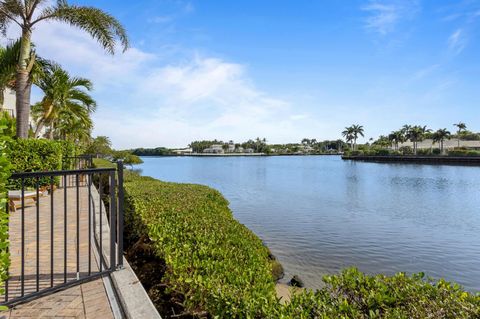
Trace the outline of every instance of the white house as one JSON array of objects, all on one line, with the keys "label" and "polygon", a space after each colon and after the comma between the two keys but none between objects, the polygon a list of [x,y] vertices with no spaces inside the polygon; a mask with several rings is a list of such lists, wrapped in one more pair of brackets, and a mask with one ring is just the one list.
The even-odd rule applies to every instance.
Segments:
[{"label": "white house", "polygon": [[0,107],[1,111],[5,111],[12,117],[16,117],[16,99],[15,92],[12,90],[8,88],[7,87],[4,91],[4,101],[3,105],[0,105]]},{"label": "white house", "polygon": [[229,153],[233,153],[235,150],[235,143],[234,145],[233,141],[230,141],[228,145],[228,147],[227,152]]},{"label": "white house", "polygon": [[211,145],[210,147],[203,150],[203,153],[209,153],[222,154],[224,153],[223,146],[220,144],[213,144],[215,145]]},{"label": "white house", "polygon": [[176,149],[172,150],[172,152],[179,155],[188,154],[192,154],[193,151],[192,148],[184,148],[182,149]]}]

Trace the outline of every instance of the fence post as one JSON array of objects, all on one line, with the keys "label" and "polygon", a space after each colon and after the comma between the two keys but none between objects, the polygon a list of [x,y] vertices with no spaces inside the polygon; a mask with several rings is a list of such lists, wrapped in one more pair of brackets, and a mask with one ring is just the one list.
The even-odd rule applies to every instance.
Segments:
[{"label": "fence post", "polygon": [[124,220],[124,199],[123,176],[123,163],[120,159],[117,163],[118,185],[118,229],[117,233],[118,237],[117,239],[118,243],[117,250],[118,248],[118,257],[117,261],[119,267],[123,267],[123,248],[124,244],[123,242]]},{"label": "fence post", "polygon": [[115,250],[116,246],[117,231],[117,212],[116,203],[115,188],[116,180],[114,170],[110,174],[110,190],[109,188],[110,196],[110,268],[112,271],[116,269],[117,265],[116,260],[117,255]]}]

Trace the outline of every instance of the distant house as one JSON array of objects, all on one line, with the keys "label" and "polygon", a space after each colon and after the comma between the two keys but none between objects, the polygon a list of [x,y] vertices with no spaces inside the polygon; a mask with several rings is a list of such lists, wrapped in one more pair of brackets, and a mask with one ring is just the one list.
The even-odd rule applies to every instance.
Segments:
[{"label": "distant house", "polygon": [[232,140],[231,142],[230,140],[230,144],[229,142],[227,152],[229,153],[233,153],[235,150],[235,145]]},{"label": "distant house", "polygon": [[315,149],[311,147],[312,146],[306,145],[303,147],[303,151],[306,153],[309,153],[313,151]]},{"label": "distant house", "polygon": [[[11,90],[10,88],[6,88],[3,93],[4,93],[4,102],[2,106],[0,103],[0,112],[7,112],[11,118],[16,118],[16,95],[15,91]],[[30,128],[34,128],[36,125],[32,119],[31,114],[29,117],[29,122]],[[46,129],[45,126],[41,132],[44,133]]]},{"label": "distant house", "polygon": [[244,152],[247,153],[254,153],[254,150],[251,148],[247,148],[247,150],[246,148]]},{"label": "distant house", "polygon": [[223,146],[220,144],[213,144],[215,145],[211,145],[210,147],[203,150],[203,153],[207,153],[222,154],[224,153]]},{"label": "distant house", "polygon": [[236,148],[235,152],[239,153],[243,153],[244,152],[244,148],[240,146],[237,148]]},{"label": "distant house", "polygon": [[2,112],[6,112],[12,117],[16,117],[16,99],[15,92],[12,90],[8,88],[7,87],[4,91],[4,101],[3,105],[0,105],[0,109]]},{"label": "distant house", "polygon": [[181,149],[176,149],[172,150],[172,152],[179,155],[190,154],[193,152],[192,148],[185,148]]}]

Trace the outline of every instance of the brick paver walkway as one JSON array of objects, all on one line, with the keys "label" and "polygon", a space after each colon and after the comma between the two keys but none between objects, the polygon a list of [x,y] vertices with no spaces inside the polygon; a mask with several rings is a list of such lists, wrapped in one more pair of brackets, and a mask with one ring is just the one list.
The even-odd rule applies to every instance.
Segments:
[{"label": "brick paver walkway", "polygon": [[[64,189],[57,189],[53,195],[53,270],[51,266],[51,216],[51,196],[41,196],[39,201],[38,282],[38,289],[51,287],[53,271],[53,286],[64,283],[66,272],[66,280],[71,281],[88,275],[89,265],[92,273],[97,272],[98,268],[93,251],[93,243],[89,254],[89,232],[88,189],[84,187],[79,187],[78,216],[79,220],[78,227],[79,248],[77,251],[77,198],[76,188],[67,188],[67,234],[65,247],[64,200]],[[21,304],[5,312],[0,312],[0,318],[103,318],[113,318],[111,309],[103,283],[103,279],[99,278],[95,280]],[[37,288],[37,210],[34,202],[25,209],[25,244],[24,294],[35,292]],[[9,287],[9,299],[21,295],[21,221],[22,213],[20,209],[10,214],[10,243],[11,261]],[[79,261],[77,270],[77,252],[78,250]],[[63,255],[66,249],[66,263]],[[4,300],[4,296],[0,296],[0,300]]]}]

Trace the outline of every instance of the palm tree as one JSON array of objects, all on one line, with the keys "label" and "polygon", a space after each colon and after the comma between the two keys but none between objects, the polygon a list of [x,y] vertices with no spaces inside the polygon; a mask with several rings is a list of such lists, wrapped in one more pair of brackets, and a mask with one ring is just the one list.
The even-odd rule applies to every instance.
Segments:
[{"label": "palm tree", "polygon": [[347,143],[350,143],[350,146],[353,151],[354,149],[353,141],[354,139],[354,132],[353,127],[345,127],[345,129],[342,133],[342,136],[345,137]]},{"label": "palm tree", "polygon": [[65,0],[57,0],[55,4],[51,4],[46,0],[5,0],[0,2],[0,29],[4,34],[10,22],[16,24],[21,28],[20,53],[17,61],[15,86],[16,92],[17,126],[17,137],[26,139],[28,135],[28,122],[30,106],[30,96],[31,88],[30,73],[36,58],[32,48],[31,37],[35,26],[42,21],[57,21],[64,22],[84,30],[97,40],[106,51],[113,54],[117,43],[117,39],[121,42],[124,51],[128,46],[128,38],[122,25],[112,16],[94,7],[71,5]]},{"label": "palm tree", "polygon": [[406,131],[406,136],[413,144],[414,154],[416,155],[417,154],[418,142],[423,140],[424,139],[425,133],[432,131],[426,127],[428,126],[421,126],[417,125],[412,127],[412,126],[405,125],[403,129],[408,129],[410,130]]},{"label": "palm tree", "polygon": [[438,142],[440,145],[440,150],[443,155],[444,144],[444,140],[446,139],[450,139],[451,138],[451,134],[445,127],[444,129],[440,129],[433,133],[433,140],[434,142]]},{"label": "palm tree", "polygon": [[[56,127],[63,127],[63,133],[70,126],[84,127],[89,132],[92,126],[90,115],[91,112],[95,111],[96,103],[93,99],[85,90],[90,91],[92,88],[92,83],[87,79],[76,77],[72,77],[58,65],[52,65],[39,80],[37,84],[44,93],[44,96],[41,101],[33,106],[33,116],[37,121],[37,125],[34,136],[38,138],[42,128],[46,125],[50,126],[49,137],[53,139]],[[66,135],[64,134],[60,136],[65,139]]]},{"label": "palm tree", "polygon": [[390,133],[388,137],[390,141],[394,144],[395,148],[395,150],[398,150],[399,144],[405,142],[405,135],[403,131],[402,130],[398,130]]},{"label": "palm tree", "polygon": [[4,92],[7,87],[13,88],[14,84],[15,74],[16,61],[20,46],[20,41],[15,42],[11,43],[5,47],[0,47],[0,105],[3,106],[4,102]]},{"label": "palm tree", "polygon": [[354,148],[356,147],[356,143],[359,136],[359,135],[363,137],[364,137],[364,130],[363,126],[357,124],[356,126],[355,124],[351,126],[353,131],[354,144]]},{"label": "palm tree", "polygon": [[455,124],[453,124],[456,128],[457,126],[457,133],[458,143],[458,147],[460,147],[460,136],[461,132],[466,130],[467,127],[465,123],[461,122]]}]

